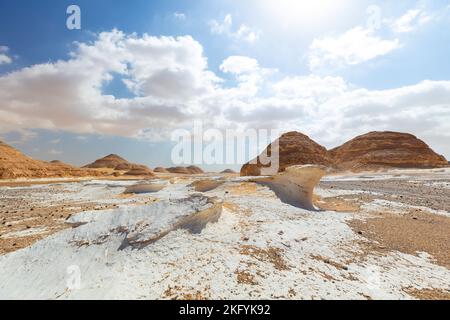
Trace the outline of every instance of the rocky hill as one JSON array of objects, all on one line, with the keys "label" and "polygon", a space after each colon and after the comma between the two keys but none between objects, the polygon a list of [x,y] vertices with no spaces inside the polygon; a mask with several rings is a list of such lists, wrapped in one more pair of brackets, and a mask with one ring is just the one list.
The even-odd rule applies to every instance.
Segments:
[{"label": "rocky hill", "polygon": [[[284,134],[276,141],[279,145],[279,168],[278,172],[283,172],[287,167],[295,165],[301,165],[312,164],[330,166],[332,162],[329,156],[326,148],[320,145],[302,133],[296,132],[291,132]],[[261,168],[267,167],[260,160],[261,154],[257,159],[257,164],[246,163],[241,170],[241,176],[257,176],[261,175]],[[262,154],[271,156],[272,145],[271,143]],[[276,171],[271,174],[277,173]]]},{"label": "rocky hill", "polygon": [[367,134],[359,136],[334,149],[329,152],[334,164],[338,169],[347,170],[375,169],[388,167],[409,168],[432,168],[446,166],[448,163],[444,157],[434,152],[425,142],[410,134],[394,132],[371,132]]},{"label": "rocky hill", "polygon": [[[375,170],[387,168],[435,168],[448,166],[448,162],[443,156],[436,153],[423,141],[411,134],[394,132],[373,132],[359,136],[347,142],[341,146],[328,151],[305,135],[298,132],[291,132],[281,136],[278,140],[279,144],[279,172],[284,171],[288,166],[311,164],[326,166],[337,171],[343,171],[348,170],[352,171]],[[261,176],[261,169],[265,167],[258,156],[256,164],[246,163],[241,170],[241,176]],[[262,154],[271,155],[272,143]],[[268,175],[272,175],[278,172],[269,172]]]},{"label": "rocky hill", "polygon": [[204,172],[202,169],[196,166],[193,166],[183,167],[180,166],[178,167],[167,168],[166,170],[171,173],[180,174],[203,174]]},{"label": "rocky hill", "polygon": [[116,170],[129,170],[131,169],[131,165],[128,161],[121,157],[115,154],[111,154],[109,155],[104,157],[96,160],[92,163],[84,166],[84,168],[105,168],[114,169],[119,168]]},{"label": "rocky hill", "polygon": [[74,177],[100,176],[104,174],[103,172],[96,170],[92,170],[75,167],[56,160],[51,162],[47,162],[33,159],[23,154],[14,148],[0,141],[0,179],[32,178],[51,178]]},{"label": "rocky hill", "polygon": [[107,156],[99,159],[98,159],[92,163],[83,167],[86,168],[101,168],[112,169],[116,171],[126,171],[125,175],[152,175],[153,173],[150,168],[144,165],[132,163],[121,157],[115,154],[111,154]]}]

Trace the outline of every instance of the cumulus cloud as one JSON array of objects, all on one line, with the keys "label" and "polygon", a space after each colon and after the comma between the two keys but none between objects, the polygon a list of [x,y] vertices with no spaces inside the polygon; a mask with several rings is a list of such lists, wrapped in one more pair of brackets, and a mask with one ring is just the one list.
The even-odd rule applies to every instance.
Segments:
[{"label": "cumulus cloud", "polygon": [[239,75],[240,74],[257,71],[259,70],[259,65],[257,60],[255,59],[243,56],[230,56],[221,63],[220,70],[226,73],[231,73]]},{"label": "cumulus cloud", "polygon": [[309,49],[308,57],[310,70],[316,70],[328,67],[339,67],[359,64],[387,54],[401,46],[400,41],[396,39],[391,40],[383,39],[376,35],[374,30],[361,27],[356,27],[336,37],[326,37],[314,40]]},{"label": "cumulus cloud", "polygon": [[309,98],[320,101],[323,101],[342,93],[348,89],[348,85],[342,77],[322,77],[315,75],[310,75],[308,76],[303,76],[287,77],[274,84],[273,87],[277,96],[287,98],[291,97],[304,98]]},{"label": "cumulus cloud", "polygon": [[236,40],[241,40],[252,44],[258,40],[261,32],[258,30],[250,27],[242,23],[236,30],[233,30],[233,17],[229,14],[221,21],[214,20],[210,21],[210,30],[212,34],[225,35]]},{"label": "cumulus cloud", "polygon": [[357,135],[372,131],[387,130],[409,132],[417,135],[428,142],[439,152],[450,155],[450,147],[447,142],[450,138],[450,81],[424,81],[411,86],[387,90],[369,90],[352,86],[339,78],[319,78],[315,75],[298,79],[288,78],[273,84],[276,94],[270,98],[264,98],[258,97],[248,102],[230,102],[231,107],[226,114],[234,124],[241,122],[251,127],[263,123],[271,128],[276,128],[283,131],[298,130],[308,134],[328,147],[334,147]]},{"label": "cumulus cloud", "polygon": [[[129,35],[116,30],[99,34],[93,43],[79,43],[69,59],[35,65],[0,76],[0,132],[37,129],[64,130],[84,136],[95,133],[152,139],[167,139],[174,128],[190,128],[193,120],[205,120],[204,127],[227,128],[259,128],[302,131],[329,147],[333,147],[356,135],[375,130],[389,130],[410,132],[424,139],[440,152],[450,155],[450,81],[424,81],[414,85],[386,90],[370,90],[353,85],[340,77],[324,77],[313,74],[282,76],[275,70],[265,68],[254,58],[242,56],[227,57],[220,66],[220,71],[235,81],[223,81],[209,69],[201,45],[189,36],[176,38]],[[102,93],[102,88],[118,74],[135,97],[122,99]]]},{"label": "cumulus cloud", "polygon": [[224,60],[220,66],[220,70],[225,73],[232,74],[237,82],[237,86],[238,87],[226,90],[228,96],[248,97],[255,96],[258,92],[265,79],[277,71],[276,69],[262,68],[259,65],[258,61],[255,59],[243,56],[230,56]]},{"label": "cumulus cloud", "polygon": [[[211,72],[207,70],[207,61],[203,54],[202,46],[189,36],[175,38],[171,37],[154,37],[144,34],[141,38],[134,34],[128,35],[116,30],[99,34],[94,43],[79,43],[69,60],[40,64],[18,70],[0,77],[0,98],[2,105],[0,112],[0,128],[5,131],[23,128],[59,129],[82,133],[99,133],[129,136],[139,136],[144,128],[169,128],[175,124],[191,118],[192,114],[198,111],[198,102],[214,91],[218,78]],[[129,99],[119,99],[102,93],[102,88],[117,74],[125,78],[124,82],[136,96]]]},{"label": "cumulus cloud", "polygon": [[5,46],[0,46],[0,65],[5,64],[10,64],[12,62],[12,58],[8,56],[8,54],[9,48]]}]

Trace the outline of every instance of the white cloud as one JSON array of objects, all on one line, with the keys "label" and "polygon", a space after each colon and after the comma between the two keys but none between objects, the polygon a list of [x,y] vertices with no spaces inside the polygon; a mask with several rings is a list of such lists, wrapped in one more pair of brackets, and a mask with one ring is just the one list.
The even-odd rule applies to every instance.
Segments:
[{"label": "white cloud", "polygon": [[12,62],[12,58],[8,56],[8,54],[9,48],[5,46],[0,46],[0,65],[5,64],[10,64]]},{"label": "white cloud", "polygon": [[179,12],[175,12],[174,14],[174,18],[178,20],[182,20],[182,21],[186,20],[187,17],[185,13]]},{"label": "white cloud", "polygon": [[[190,127],[194,119],[205,120],[204,127],[229,128],[277,128],[283,131],[299,130],[331,148],[356,135],[374,130],[390,130],[411,132],[431,143],[437,151],[450,155],[450,81],[424,81],[412,86],[388,90],[371,90],[355,87],[339,77],[321,77],[313,74],[307,76],[293,75],[279,79],[279,73],[263,67],[256,59],[240,56],[231,56],[224,60],[219,69],[226,75],[235,78],[235,85],[222,81],[209,69],[201,45],[189,36],[176,38],[127,35],[117,31],[101,33],[93,43],[80,43],[69,59],[36,65],[0,76],[0,133],[17,130],[50,129],[66,130],[83,136],[92,133],[156,139],[166,139],[174,128]],[[135,98],[119,99],[102,93],[102,87],[111,80],[115,73],[124,77],[129,88],[137,94]]]},{"label": "white cloud", "polygon": [[374,34],[373,30],[360,27],[356,27],[337,37],[327,37],[314,40],[309,49],[308,57],[309,61],[309,66],[311,70],[316,70],[328,67],[340,67],[359,64],[387,54],[401,46],[399,39],[390,40],[382,39]]},{"label": "white cloud", "polygon": [[259,39],[261,32],[258,30],[250,27],[242,23],[237,29],[233,31],[233,17],[229,14],[227,14],[222,22],[215,20],[210,21],[210,30],[212,34],[225,35],[236,40],[239,40],[247,42],[251,44],[255,42]]},{"label": "white cloud", "polygon": [[49,142],[52,144],[59,144],[61,141],[61,139],[54,139]]},{"label": "white cloud", "polygon": [[278,97],[290,97],[313,98],[317,100],[325,100],[344,92],[348,89],[348,84],[340,77],[320,77],[316,75],[305,76],[287,77],[276,83],[273,87]]},{"label": "white cloud", "polygon": [[402,33],[406,33],[414,31],[421,26],[425,25],[432,20],[432,16],[426,12],[422,10],[418,9],[412,9],[407,11],[404,15],[392,22],[392,28],[395,32]]},{"label": "white cloud", "polygon": [[312,75],[307,77],[287,78],[280,81],[275,81],[272,85],[276,94],[270,98],[256,97],[248,101],[243,100],[237,101],[229,98],[225,114],[229,125],[251,127],[259,127],[276,128],[283,131],[296,130],[302,131],[328,147],[334,147],[357,135],[373,131],[387,130],[413,133],[430,144],[436,151],[450,156],[450,147],[448,143],[450,136],[450,81],[424,81],[411,86],[387,90],[369,90],[348,85],[342,78],[319,77]]},{"label": "white cloud", "polygon": [[48,151],[48,154],[53,155],[59,155],[63,153],[64,152],[54,149],[52,149]]},{"label": "white cloud", "polygon": [[228,96],[233,96],[242,98],[254,96],[259,92],[266,78],[277,72],[279,70],[260,67],[258,61],[255,59],[243,56],[230,56],[221,63],[220,70],[225,73],[231,74],[234,76],[237,83],[237,87],[226,90]]},{"label": "white cloud", "polygon": [[224,60],[219,69],[226,73],[241,74],[259,70],[259,65],[257,60],[255,59],[243,56],[231,56]]},{"label": "white cloud", "polygon": [[210,21],[210,27],[211,33],[220,35],[225,34],[230,34],[233,22],[232,21],[232,17],[230,14],[226,15],[222,23],[216,20],[214,20]]},{"label": "white cloud", "polygon": [[[39,64],[0,76],[0,98],[2,105],[0,112],[0,127],[3,132],[24,128],[58,129],[81,133],[97,133],[130,136],[139,136],[146,127],[156,130],[170,130],[170,127],[191,118],[192,114],[198,111],[200,101],[213,92],[218,78],[207,69],[207,61],[203,54],[202,46],[189,36],[175,38],[171,37],[153,37],[145,34],[141,37],[134,35],[128,35],[116,30],[99,34],[94,43],[80,43],[67,61],[61,60],[54,63]],[[102,93],[102,87],[112,79],[115,73],[127,78],[126,85],[138,95],[129,99],[119,99]]]}]

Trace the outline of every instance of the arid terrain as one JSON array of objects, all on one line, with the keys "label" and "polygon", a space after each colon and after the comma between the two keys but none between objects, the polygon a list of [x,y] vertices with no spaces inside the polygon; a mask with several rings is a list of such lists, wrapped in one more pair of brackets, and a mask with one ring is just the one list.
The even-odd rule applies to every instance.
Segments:
[{"label": "arid terrain", "polygon": [[[318,210],[307,210],[284,203],[270,188],[237,175],[211,174],[190,175],[162,174],[152,180],[90,180],[71,182],[62,181],[34,184],[24,183],[0,187],[0,254],[0,298],[74,299],[83,298],[200,299],[450,299],[450,208],[450,169],[396,170],[380,173],[333,175],[325,176],[315,191],[314,202]],[[70,288],[70,271],[73,266],[80,269],[80,287]],[[139,185],[143,193],[128,193],[130,186]]]},{"label": "arid terrain", "polygon": [[450,170],[445,159],[414,136],[389,132],[368,134],[328,151],[301,133],[288,133],[280,138],[280,170],[269,176],[262,176],[260,163],[244,165],[240,175],[231,170],[208,174],[196,166],[151,169],[113,154],[97,160],[83,168],[34,160],[5,144],[0,145],[0,165],[4,179],[0,180],[0,282],[0,298],[9,299],[450,299]]}]

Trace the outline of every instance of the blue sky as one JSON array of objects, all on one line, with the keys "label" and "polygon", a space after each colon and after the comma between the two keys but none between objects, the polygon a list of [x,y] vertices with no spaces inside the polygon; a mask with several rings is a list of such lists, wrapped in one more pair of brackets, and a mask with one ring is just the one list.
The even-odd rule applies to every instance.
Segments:
[{"label": "blue sky", "polygon": [[[292,0],[204,1],[123,1],[10,1],[0,0],[0,137],[33,157],[47,160],[58,159],[79,165],[109,153],[118,153],[131,160],[155,166],[171,164],[171,131],[181,128],[191,128],[193,120],[203,120],[206,128],[231,129],[260,128],[301,131],[328,147],[333,147],[359,134],[374,130],[406,131],[417,135],[450,159],[450,64],[448,58],[450,51],[450,9],[448,1],[334,1],[328,0],[306,1]],[[66,9],[71,3],[81,7],[81,30],[68,30]],[[207,168],[218,169],[231,166],[212,165]]]}]

